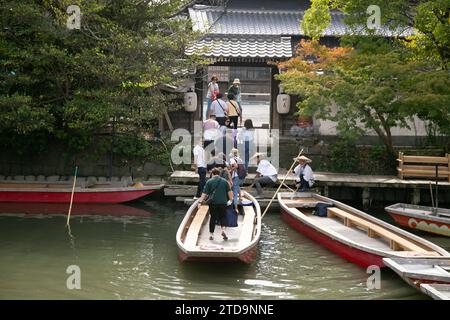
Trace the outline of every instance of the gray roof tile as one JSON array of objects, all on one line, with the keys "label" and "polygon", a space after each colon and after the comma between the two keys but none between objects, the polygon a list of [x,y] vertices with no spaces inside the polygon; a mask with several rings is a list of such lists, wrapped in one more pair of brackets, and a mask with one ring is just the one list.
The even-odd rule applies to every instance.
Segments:
[{"label": "gray roof tile", "polygon": [[292,52],[291,37],[269,36],[263,36],[259,37],[253,36],[223,36],[219,37],[215,36],[209,36],[198,41],[191,47],[186,50],[186,54],[191,55],[195,53],[211,57],[231,57],[254,58],[288,58],[292,56]]},{"label": "gray roof tile", "polygon": [[[285,35],[298,36],[305,35],[300,26],[301,20],[303,19],[304,11],[245,10],[231,9],[224,11],[223,7],[217,7],[200,5],[196,5],[188,9],[195,30],[210,34],[235,35]],[[335,11],[331,12],[332,21],[331,25],[325,30],[324,36],[341,36],[347,34],[351,34],[352,30],[344,23],[345,14]],[[404,35],[411,33],[400,31],[392,31],[387,28],[381,28],[380,33],[385,36]]]}]

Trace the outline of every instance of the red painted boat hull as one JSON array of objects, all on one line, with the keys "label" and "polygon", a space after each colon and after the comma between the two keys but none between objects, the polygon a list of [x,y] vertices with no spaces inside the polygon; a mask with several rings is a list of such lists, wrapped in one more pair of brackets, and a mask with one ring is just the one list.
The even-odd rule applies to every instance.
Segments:
[{"label": "red painted boat hull", "polygon": [[[75,192],[73,203],[121,203],[131,201],[143,197],[156,191],[156,189],[149,189],[139,190],[133,189],[135,190],[111,191],[92,191]],[[0,202],[15,202],[54,203],[70,203],[71,194],[71,190],[66,191],[55,191],[51,192],[43,191],[0,191]]]},{"label": "red painted boat hull", "polygon": [[179,258],[180,262],[188,262],[192,261],[201,262],[242,262],[246,264],[250,264],[256,260],[257,254],[257,245],[248,250],[236,256],[222,256],[218,255],[214,256],[191,256],[187,255],[183,250],[179,250]]},{"label": "red painted boat hull", "polygon": [[375,265],[381,267],[385,267],[382,256],[367,252],[360,249],[349,246],[338,241],[324,234],[305,224],[282,209],[282,219],[289,225],[312,240],[321,244],[328,249],[349,261],[365,268]]},{"label": "red painted boat hull", "polygon": [[[79,204],[79,203],[72,206],[71,216],[98,216],[121,217],[127,216],[138,217],[148,217],[154,214],[147,209],[143,209],[121,204]],[[32,216],[39,215],[67,215],[69,207],[69,203],[14,203],[0,202],[0,214],[15,215],[27,215]]]},{"label": "red painted boat hull", "polygon": [[388,211],[389,214],[398,224],[411,229],[424,231],[439,235],[450,236],[450,223],[444,223],[430,219],[414,217],[410,217],[405,215],[396,214]]}]

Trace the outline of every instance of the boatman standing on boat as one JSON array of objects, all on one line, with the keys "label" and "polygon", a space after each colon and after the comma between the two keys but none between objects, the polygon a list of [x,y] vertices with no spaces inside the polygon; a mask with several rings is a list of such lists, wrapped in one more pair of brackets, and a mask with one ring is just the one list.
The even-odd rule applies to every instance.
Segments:
[{"label": "boatman standing on boat", "polygon": [[217,167],[211,170],[212,178],[208,180],[203,191],[203,193],[199,200],[199,205],[202,205],[207,196],[212,197],[211,203],[209,203],[210,223],[209,221],[210,240],[214,240],[214,234],[216,223],[219,222],[221,226],[223,240],[229,240],[225,232],[227,223],[226,218],[226,208],[232,204],[233,200],[233,193],[228,183],[225,179],[220,177],[220,171]]},{"label": "boatman standing on boat", "polygon": [[298,191],[303,192],[308,191],[314,184],[314,174],[312,169],[309,164],[313,161],[305,156],[301,156],[293,159],[300,163],[294,169],[294,174],[296,178],[295,183],[296,187]]}]

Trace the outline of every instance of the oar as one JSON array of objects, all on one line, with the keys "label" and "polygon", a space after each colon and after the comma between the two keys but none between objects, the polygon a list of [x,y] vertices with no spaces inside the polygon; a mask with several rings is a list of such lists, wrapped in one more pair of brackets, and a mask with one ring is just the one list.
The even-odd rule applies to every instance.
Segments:
[{"label": "oar", "polygon": [[[295,190],[294,190],[290,187],[284,183],[282,183],[283,186],[289,190],[294,193],[297,191]],[[297,189],[298,191],[298,188]]]},{"label": "oar", "polygon": [[[266,214],[274,199],[283,185],[284,185],[286,179],[288,175],[292,170],[297,161],[298,160],[294,160],[294,161],[284,177],[283,180],[274,194],[268,205],[262,215],[261,218],[263,218],[265,214]],[[300,157],[303,151],[303,149],[301,149],[301,150],[296,158]]]},{"label": "oar", "polygon": [[78,168],[76,165],[74,175],[74,179],[72,189],[70,202],[68,214],[66,224],[67,229],[68,227],[69,235],[72,237],[70,226],[70,219],[73,202],[74,195],[76,183],[77,177],[77,172]]}]

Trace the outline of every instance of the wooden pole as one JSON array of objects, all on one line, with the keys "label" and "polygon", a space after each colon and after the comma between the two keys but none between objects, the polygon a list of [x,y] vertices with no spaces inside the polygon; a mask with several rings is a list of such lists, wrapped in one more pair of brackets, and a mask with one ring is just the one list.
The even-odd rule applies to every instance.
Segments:
[{"label": "wooden pole", "polygon": [[68,227],[70,233],[70,219],[73,202],[74,195],[76,183],[77,177],[77,172],[78,168],[76,165],[75,169],[74,178],[72,189],[70,202],[68,214],[67,218],[66,227]]},{"label": "wooden pole", "polygon": [[438,184],[439,174],[438,172],[439,166],[440,165],[436,164],[436,181],[435,198],[435,213],[437,213],[438,209]]},{"label": "wooden pole", "polygon": [[432,183],[431,180],[429,185],[430,189],[430,193],[432,206],[433,208],[433,212],[434,210],[435,205],[434,202],[434,197],[432,187]]},{"label": "wooden pole", "polygon": [[[261,217],[261,220],[267,212],[273,201],[276,196],[281,188],[284,184],[288,174],[292,171],[292,169],[297,161],[295,159],[294,161],[286,174],[283,180],[274,194],[271,200],[264,211]],[[296,158],[300,157],[303,151],[303,149],[301,149],[301,150]]]}]

